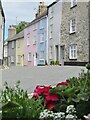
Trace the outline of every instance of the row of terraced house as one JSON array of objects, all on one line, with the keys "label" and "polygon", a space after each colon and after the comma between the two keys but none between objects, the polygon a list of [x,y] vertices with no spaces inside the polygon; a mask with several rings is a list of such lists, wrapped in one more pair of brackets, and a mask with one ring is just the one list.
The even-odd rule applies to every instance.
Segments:
[{"label": "row of terraced house", "polygon": [[58,0],[47,6],[44,5],[44,2],[40,2],[40,4],[34,20],[27,25],[24,30],[17,34],[16,35],[15,27],[14,25],[10,26],[8,30],[8,39],[4,46],[6,55],[4,58],[4,64],[8,64],[10,66],[31,66],[44,65],[48,64],[48,65],[52,64],[57,63],[61,65],[84,65],[89,62],[90,62],[90,2],[88,1],[84,2],[76,0],[68,0],[70,1],[62,0]]}]

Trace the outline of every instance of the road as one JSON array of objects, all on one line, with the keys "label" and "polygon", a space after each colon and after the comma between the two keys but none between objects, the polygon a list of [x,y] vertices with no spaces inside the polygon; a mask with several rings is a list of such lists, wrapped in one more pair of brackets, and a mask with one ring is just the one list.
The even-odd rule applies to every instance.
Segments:
[{"label": "road", "polygon": [[85,67],[73,66],[74,67],[68,66],[44,66],[46,67],[41,66],[39,67],[11,67],[10,69],[2,70],[2,86],[6,80],[10,86],[15,86],[13,85],[17,82],[16,81],[20,80],[21,82],[21,86],[25,91],[26,89],[29,93],[32,92],[33,92],[34,88],[38,85],[55,85],[59,82],[61,81],[65,81],[65,80],[74,76],[74,77],[78,77],[81,72],[82,69],[86,71]]}]

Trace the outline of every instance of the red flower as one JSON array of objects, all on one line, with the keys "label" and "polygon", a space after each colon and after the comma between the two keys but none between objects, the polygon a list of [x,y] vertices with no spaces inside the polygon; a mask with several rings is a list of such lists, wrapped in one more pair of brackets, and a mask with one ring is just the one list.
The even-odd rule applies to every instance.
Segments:
[{"label": "red flower", "polygon": [[37,86],[35,90],[34,89],[34,93],[38,93],[38,95],[42,95],[44,92],[44,96],[45,94],[46,96],[49,91],[51,87],[49,86]]},{"label": "red flower", "polygon": [[51,94],[47,95],[45,99],[46,99],[46,103],[49,101],[57,101],[58,99],[58,95],[49,95]]},{"label": "red flower", "polygon": [[67,85],[67,82],[62,82],[60,83],[59,83],[56,85],[57,87],[61,85]]},{"label": "red flower", "polygon": [[37,100],[39,96],[38,93],[33,93],[33,98],[34,96]]},{"label": "red flower", "polygon": [[51,102],[47,104],[46,108],[50,110],[54,110],[53,109],[55,105],[55,102]]},{"label": "red flower", "polygon": [[35,90],[34,89],[34,93],[38,93],[38,95],[41,95],[43,92],[43,88],[45,87],[41,86],[37,86]]}]

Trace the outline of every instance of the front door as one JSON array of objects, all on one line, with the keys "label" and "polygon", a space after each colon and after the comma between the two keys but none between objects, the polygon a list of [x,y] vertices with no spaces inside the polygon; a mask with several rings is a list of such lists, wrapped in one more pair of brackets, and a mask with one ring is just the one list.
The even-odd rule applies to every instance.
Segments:
[{"label": "front door", "polygon": [[61,61],[60,59],[61,62],[61,65],[64,65],[64,46],[61,46],[60,49],[60,54],[61,52],[60,57]]},{"label": "front door", "polygon": [[8,58],[8,65],[9,67],[11,65],[11,61],[9,56]]},{"label": "front door", "polygon": [[34,66],[37,66],[37,53],[34,53]]},{"label": "front door", "polygon": [[59,52],[58,45],[56,45],[56,61],[60,60],[59,59]]}]

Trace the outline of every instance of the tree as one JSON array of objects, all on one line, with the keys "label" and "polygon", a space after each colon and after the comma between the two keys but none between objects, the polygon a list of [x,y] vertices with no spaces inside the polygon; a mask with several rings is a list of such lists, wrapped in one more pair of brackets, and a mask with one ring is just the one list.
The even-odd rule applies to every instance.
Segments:
[{"label": "tree", "polygon": [[16,27],[16,33],[18,33],[23,30],[28,23],[24,21],[21,21]]}]

